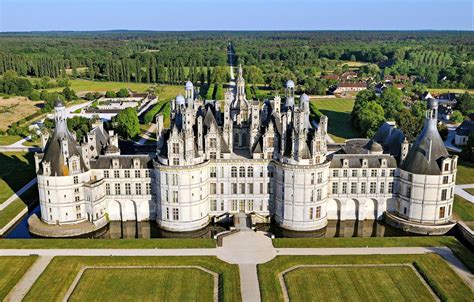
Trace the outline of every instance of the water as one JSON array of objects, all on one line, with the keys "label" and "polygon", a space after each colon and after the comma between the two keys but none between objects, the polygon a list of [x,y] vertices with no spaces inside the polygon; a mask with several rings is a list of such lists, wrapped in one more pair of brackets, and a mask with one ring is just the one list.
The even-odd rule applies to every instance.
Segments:
[{"label": "water", "polygon": [[[414,235],[402,231],[386,224],[382,221],[371,220],[361,221],[354,220],[350,221],[344,221],[330,220],[327,227],[321,230],[310,232],[296,232],[283,229],[273,223],[269,224],[259,224],[256,226],[258,230],[267,231],[273,234],[278,238],[312,238],[325,237],[329,238],[334,237],[381,237],[410,236]],[[83,237],[89,238],[108,239],[135,238],[212,238],[216,234],[229,229],[232,225],[230,221],[212,224],[202,229],[197,231],[181,233],[171,232],[159,229],[155,221],[142,222],[130,221],[125,222],[115,221],[111,221],[108,226],[92,234]],[[27,219],[33,214],[40,215],[40,209],[38,205],[14,227],[4,238],[33,238],[28,229]]]}]

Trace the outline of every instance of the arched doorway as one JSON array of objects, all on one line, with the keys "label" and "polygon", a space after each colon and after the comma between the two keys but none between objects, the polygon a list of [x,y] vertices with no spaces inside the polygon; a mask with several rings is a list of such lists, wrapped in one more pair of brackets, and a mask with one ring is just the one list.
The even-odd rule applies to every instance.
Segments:
[{"label": "arched doorway", "polygon": [[377,200],[373,199],[367,199],[365,205],[365,219],[370,220],[376,220],[377,218],[377,208],[378,204]]},{"label": "arched doorway", "polygon": [[345,219],[348,220],[357,220],[359,215],[359,202],[355,199],[348,199],[345,206]]},{"label": "arched doorway", "polygon": [[327,216],[329,220],[340,220],[341,218],[341,204],[339,200],[335,199],[329,199],[327,205]]}]

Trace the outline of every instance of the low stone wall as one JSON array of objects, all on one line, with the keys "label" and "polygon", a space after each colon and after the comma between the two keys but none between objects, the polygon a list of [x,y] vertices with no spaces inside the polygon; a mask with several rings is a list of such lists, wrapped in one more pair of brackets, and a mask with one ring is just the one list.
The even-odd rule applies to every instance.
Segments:
[{"label": "low stone wall", "polygon": [[50,225],[43,222],[40,219],[36,214],[34,214],[28,218],[28,223],[29,231],[33,234],[41,237],[62,238],[72,237],[76,237],[89,234],[97,231],[108,225],[108,221],[105,217],[93,223],[89,222],[82,222],[77,224],[67,225]]},{"label": "low stone wall", "polygon": [[390,225],[397,228],[401,229],[404,231],[416,234],[427,235],[444,235],[449,231],[456,226],[456,222],[442,224],[438,225],[426,225],[419,223],[412,222],[408,221],[388,212],[385,212],[385,222]]},{"label": "low stone wall", "polygon": [[2,228],[0,230],[0,236],[2,236],[7,233],[10,229],[11,228],[28,213],[28,207],[25,207],[22,211],[9,222]]},{"label": "low stone wall", "polygon": [[458,234],[472,246],[474,246],[474,231],[469,228],[464,222],[460,221],[459,220],[456,226],[456,230]]}]

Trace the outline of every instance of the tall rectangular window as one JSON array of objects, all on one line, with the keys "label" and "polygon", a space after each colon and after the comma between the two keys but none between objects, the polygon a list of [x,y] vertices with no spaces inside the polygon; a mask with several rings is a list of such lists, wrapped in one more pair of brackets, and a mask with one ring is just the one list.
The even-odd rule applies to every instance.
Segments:
[{"label": "tall rectangular window", "polygon": [[216,194],[216,183],[210,183],[210,194]]},{"label": "tall rectangular window", "polygon": [[309,209],[309,219],[311,220],[315,218],[313,217],[314,215],[314,209],[315,208],[311,207]]},{"label": "tall rectangular window", "polygon": [[240,186],[240,194],[245,194],[245,183],[241,183]]},{"label": "tall rectangular window", "polygon": [[124,177],[126,178],[130,178],[130,171],[129,170],[125,170],[124,173]]},{"label": "tall rectangular window", "polygon": [[111,195],[110,184],[108,183],[107,182],[105,186],[106,190],[106,195]]},{"label": "tall rectangular window", "polygon": [[232,190],[232,194],[238,194],[237,191],[237,183],[232,183],[231,186]]},{"label": "tall rectangular window", "polygon": [[317,177],[317,182],[318,184],[322,183],[323,179],[323,174],[322,172],[318,172]]},{"label": "tall rectangular window", "polygon": [[314,173],[311,173],[310,179],[310,183],[313,184],[314,184]]},{"label": "tall rectangular window", "polygon": [[367,177],[367,171],[368,170],[364,169],[362,171],[362,177]]},{"label": "tall rectangular window", "polygon": [[406,189],[406,197],[411,198],[412,188],[409,186],[407,186]]},{"label": "tall rectangular window", "polygon": [[358,171],[355,169],[353,169],[352,172],[352,177],[357,177],[358,172],[357,174]]},{"label": "tall rectangular window", "polygon": [[78,176],[74,176],[73,179],[74,184],[78,184]]},{"label": "tall rectangular window", "polygon": [[104,178],[109,178],[109,171],[105,170],[104,173]]},{"label": "tall rectangular window", "polygon": [[338,192],[338,184],[337,182],[333,182],[332,185],[332,194],[337,194]]},{"label": "tall rectangular window", "polygon": [[177,186],[178,184],[178,176],[177,174],[173,174],[172,177],[172,184],[173,186]]},{"label": "tall rectangular window", "polygon": [[373,169],[371,171],[371,177],[376,177],[377,175],[377,170]]},{"label": "tall rectangular window", "polygon": [[178,191],[173,191],[172,194],[173,198],[172,196],[173,199],[172,200],[173,203],[178,203]]},{"label": "tall rectangular window", "polygon": [[352,182],[351,185],[351,194],[356,194],[357,192],[357,184],[356,182]]},{"label": "tall rectangular window", "polygon": [[125,183],[125,194],[127,195],[131,195],[131,187],[130,183]]},{"label": "tall rectangular window", "polygon": [[366,194],[366,184],[367,186],[366,182],[362,182],[361,185],[361,194]]},{"label": "tall rectangular window", "polygon": [[120,176],[120,171],[118,170],[114,170],[114,178],[119,178]]},{"label": "tall rectangular window", "polygon": [[444,207],[440,207],[439,212],[439,218],[444,218],[445,216],[445,207],[443,206]]},{"label": "tall rectangular window", "polygon": [[348,172],[347,169],[344,169],[343,172],[343,177],[347,177],[348,176]]},{"label": "tall rectangular window", "polygon": [[371,182],[370,185],[370,193],[372,194],[376,193],[376,182]]},{"label": "tall rectangular window", "polygon": [[442,189],[441,196],[441,200],[443,200],[443,201],[447,199],[447,189]]},{"label": "tall rectangular window", "polygon": [[217,211],[217,201],[215,200],[210,200],[210,211]]},{"label": "tall rectangular window", "polygon": [[248,186],[248,193],[250,194],[254,194],[254,188],[253,183],[249,183]]},{"label": "tall rectangular window", "polygon": [[347,194],[347,184],[348,183],[344,182],[342,184],[342,194]]},{"label": "tall rectangular window", "polygon": [[388,193],[394,193],[394,184],[393,182],[389,182],[388,187]]},{"label": "tall rectangular window", "polygon": [[239,211],[238,210],[238,201],[236,200],[231,200],[231,208],[233,212]]},{"label": "tall rectangular window", "polygon": [[333,174],[332,172],[333,177],[338,177],[339,175],[339,171],[337,170],[333,170]]},{"label": "tall rectangular window", "polygon": [[212,178],[216,178],[217,173],[216,172],[216,167],[210,167],[210,177]]},{"label": "tall rectangular window", "polygon": [[135,178],[141,178],[141,175],[140,170],[136,170],[134,171],[135,175]]},{"label": "tall rectangular window", "polygon": [[447,184],[448,182],[449,177],[447,176],[443,176],[443,184]]},{"label": "tall rectangular window", "polygon": [[121,194],[120,189],[120,183],[115,183],[115,195],[119,195]]},{"label": "tall rectangular window", "polygon": [[146,183],[146,194],[149,195],[151,194],[151,183]]},{"label": "tall rectangular window", "polygon": [[224,194],[224,183],[220,183],[220,193],[223,194]]},{"label": "tall rectangular window", "polygon": [[386,183],[382,182],[380,184],[380,192],[381,194],[385,193],[385,184]]},{"label": "tall rectangular window", "polygon": [[322,198],[322,188],[321,190],[320,188],[316,190],[317,194],[317,201],[320,201]]},{"label": "tall rectangular window", "polygon": [[316,218],[321,218],[321,206],[317,206],[316,209]]},{"label": "tall rectangular window", "polygon": [[141,195],[142,193],[141,189],[141,185],[140,183],[136,183],[135,185],[135,189],[136,195]]},{"label": "tall rectangular window", "polygon": [[179,220],[179,209],[177,208],[173,208],[173,220]]}]

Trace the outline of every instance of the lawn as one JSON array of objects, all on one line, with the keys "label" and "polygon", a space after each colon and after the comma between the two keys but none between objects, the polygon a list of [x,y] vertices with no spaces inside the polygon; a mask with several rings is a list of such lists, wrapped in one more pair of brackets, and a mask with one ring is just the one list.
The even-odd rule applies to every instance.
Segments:
[{"label": "lawn", "polygon": [[473,94],[474,94],[474,89],[468,89],[450,88],[428,88],[427,90],[431,93],[439,94],[444,93],[463,93],[467,91],[468,93]]},{"label": "lawn", "polygon": [[[219,274],[219,301],[241,301],[238,266],[225,263],[214,257],[55,257],[27,294],[24,301],[56,301],[61,300],[81,268],[85,266],[199,266]],[[200,284],[187,270],[186,279],[180,274],[174,278],[168,277],[166,282],[160,282],[158,276],[134,279],[123,274],[106,285],[110,279],[103,276],[86,276],[84,283],[79,289],[88,289],[83,293],[78,292],[79,296],[73,295],[83,301],[88,301],[89,295],[97,294],[102,291],[112,294],[130,290],[135,292],[142,291],[131,298],[135,301],[139,295],[140,300],[148,300],[141,298],[166,290],[166,301],[178,301],[180,297],[185,297],[187,289],[198,287],[200,292],[206,295],[208,289],[202,288],[208,285],[208,281],[204,279],[204,284]],[[193,300],[191,295],[186,297],[182,300]],[[105,297],[94,296],[95,301]],[[158,297],[150,300],[162,301]],[[173,280],[177,283],[169,283]],[[110,287],[105,290],[104,286]],[[126,274],[131,274],[128,270]],[[144,283],[140,285],[135,283]]]},{"label": "lawn", "polygon": [[[127,88],[137,92],[144,92],[154,84],[146,83],[120,82],[98,81],[94,81],[79,79],[73,79],[69,80],[70,86],[76,93],[80,92],[91,91],[98,91],[102,92],[109,91],[113,90],[114,91],[118,90],[122,88]],[[65,87],[57,87],[55,88],[48,89],[48,91],[62,91]]]},{"label": "lawn", "polygon": [[404,301],[433,301],[433,296],[410,266],[399,266],[382,266],[328,267],[311,267],[299,268],[289,272],[284,275],[284,279],[289,295],[290,301]]},{"label": "lawn", "polygon": [[4,153],[0,153],[0,203],[2,203],[36,176],[35,171],[34,157],[33,153],[21,152],[6,152]]},{"label": "lawn", "polygon": [[471,195],[474,195],[474,188],[467,188],[463,190],[465,191]]},{"label": "lawn", "polygon": [[192,239],[182,238],[178,239],[174,238],[162,238],[158,239],[122,239],[118,240],[110,239],[35,239],[10,239],[0,240],[0,249],[66,249],[72,246],[76,249],[100,249],[104,248],[113,249],[139,249],[184,248],[215,248],[216,246],[215,240],[211,239]]},{"label": "lawn", "polygon": [[[136,301],[137,297],[142,301],[213,301],[214,280],[212,275],[198,269],[152,268],[115,268],[100,269],[92,268],[85,271],[68,301]],[[193,282],[186,282],[191,279]]]},{"label": "lawn", "polygon": [[474,204],[461,197],[457,195],[454,196],[454,201],[453,214],[455,219],[464,221],[467,224],[471,227],[471,225],[474,225]]},{"label": "lawn", "polygon": [[24,138],[18,135],[2,135],[4,136],[0,136],[0,146],[5,146],[10,145]]},{"label": "lawn", "polygon": [[444,246],[449,247],[458,258],[474,273],[474,255],[454,237],[450,236],[414,236],[410,237],[377,237],[365,238],[361,237],[347,238],[277,238],[271,241],[276,248],[325,248],[358,247],[437,247]]},{"label": "lawn", "polygon": [[351,112],[354,105],[354,100],[352,99],[334,98],[336,99],[317,99],[311,101],[314,105],[320,112],[328,117],[328,131],[331,138],[337,143],[343,142],[347,139],[353,138],[360,137],[360,135],[356,129],[352,126],[351,119]]},{"label": "lawn", "polygon": [[[366,265],[375,264],[413,264],[421,274],[426,276],[427,283],[442,300],[463,301],[472,301],[472,291],[438,254],[425,254],[423,255],[378,255],[324,256],[279,256],[267,263],[258,265],[258,276],[260,283],[261,296],[263,301],[282,301],[283,296],[278,277],[279,273],[298,265],[329,265],[352,264]],[[409,301],[417,301],[426,294],[426,289],[421,286],[415,287],[406,283],[413,281],[413,276],[402,276],[408,278],[407,282],[399,280],[401,273],[388,275],[387,273],[364,276],[359,267],[356,273],[352,274],[348,280],[344,281],[349,287],[342,290],[339,286],[341,280],[334,279],[326,280],[323,276],[316,278],[308,278],[308,273],[305,274],[306,281],[293,275],[294,281],[301,280],[301,283],[290,281],[290,296],[297,291],[301,293],[303,300],[316,300],[316,295],[325,295],[326,299],[319,299],[319,301],[371,301],[375,294],[386,294],[391,296],[378,301],[399,301],[404,300],[399,296],[394,296],[393,293],[403,290],[408,294],[418,297]],[[371,293],[371,287],[378,283],[377,291],[387,290],[391,282],[396,283],[396,287],[383,293]],[[364,285],[357,289],[357,296],[350,282],[357,282],[356,280],[365,281]],[[339,290],[352,292],[352,296],[341,299]],[[325,287],[313,287],[313,283],[319,282],[328,282]],[[307,296],[307,290],[313,291],[313,296]],[[341,278],[348,275],[347,271],[339,275]],[[396,280],[381,280],[377,278],[387,278]]]},{"label": "lawn", "polygon": [[18,215],[21,212],[30,205],[34,203],[38,200],[38,193],[36,185],[28,190],[2,210],[0,212],[0,228],[2,228]]},{"label": "lawn", "polygon": [[7,99],[0,98],[0,130],[7,130],[10,125],[40,110],[43,105],[43,101],[32,101],[25,97],[18,96],[14,96]]},{"label": "lawn", "polygon": [[17,256],[4,256],[0,258],[0,300],[3,300],[10,291],[26,272],[36,259],[36,256],[29,256],[25,257]]},{"label": "lawn", "polygon": [[459,160],[458,162],[457,169],[456,184],[470,184],[474,183],[474,164],[466,162]]}]

